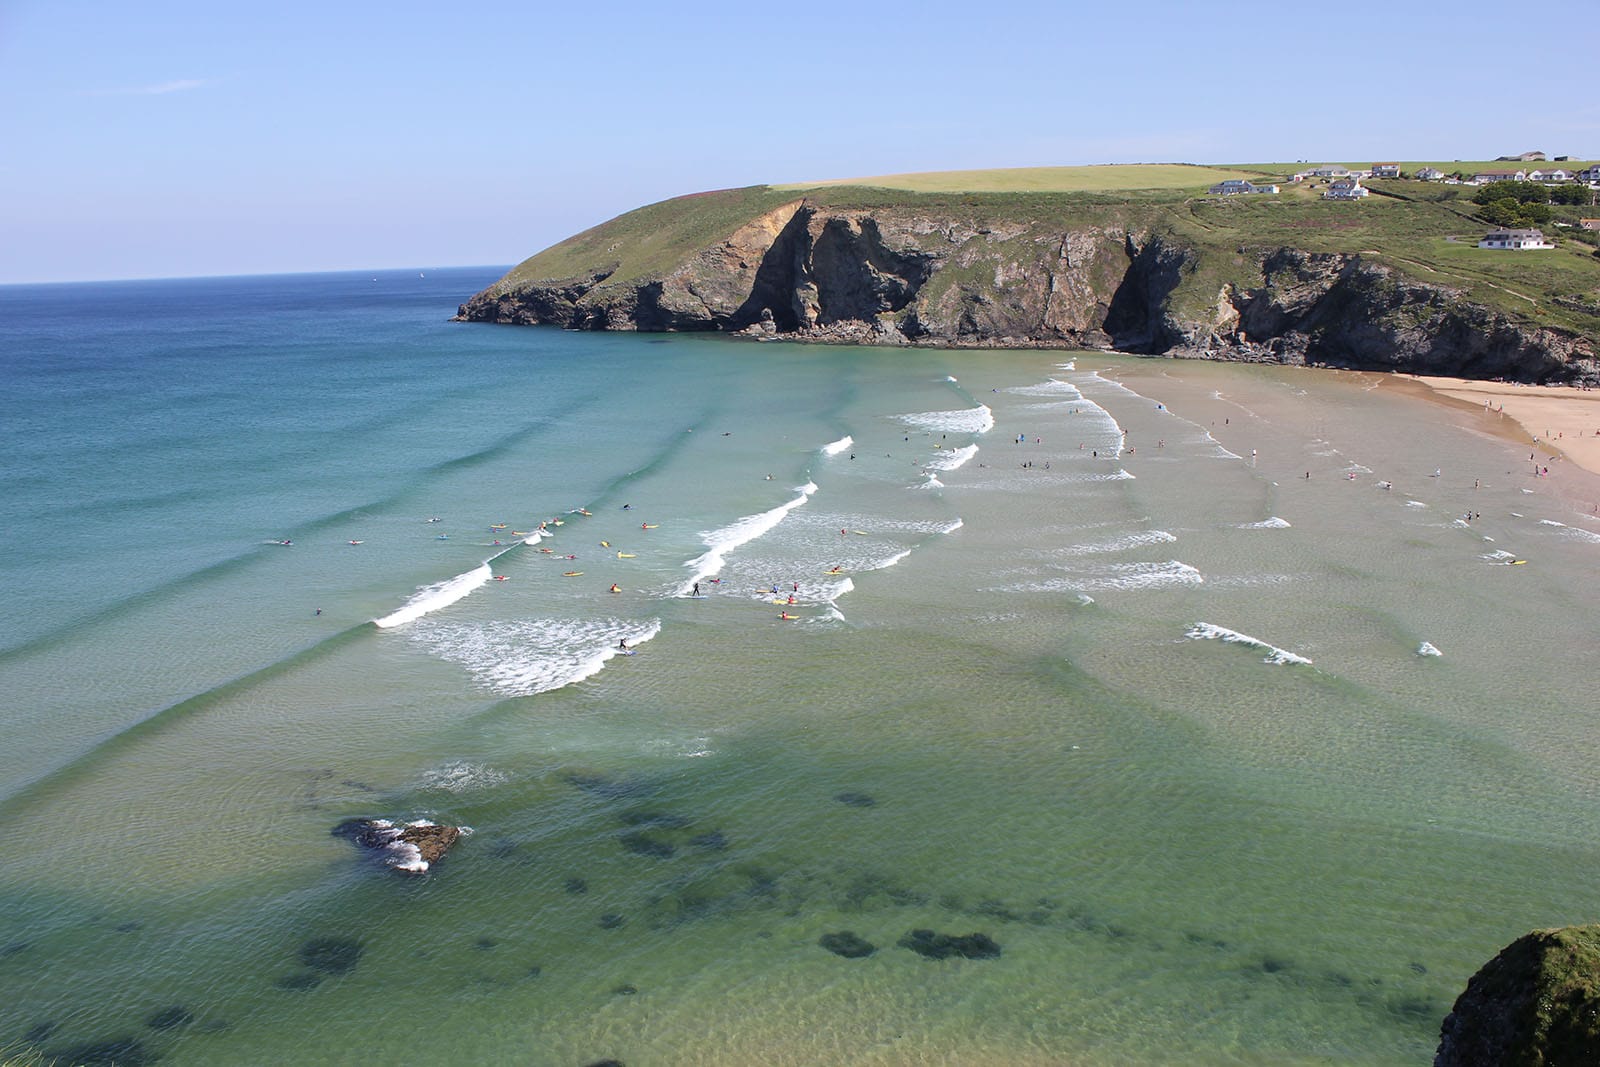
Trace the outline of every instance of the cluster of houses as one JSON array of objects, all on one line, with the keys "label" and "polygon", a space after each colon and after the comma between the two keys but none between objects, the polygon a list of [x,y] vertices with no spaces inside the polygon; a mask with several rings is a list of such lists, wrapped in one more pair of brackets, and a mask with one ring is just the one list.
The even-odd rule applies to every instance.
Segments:
[{"label": "cluster of houses", "polygon": [[[1437,167],[1421,167],[1412,175],[1416,180],[1478,185],[1504,181],[1533,182],[1552,184],[1575,182],[1600,185],[1600,163],[1575,171],[1560,168],[1481,171],[1468,179],[1452,179]],[[1398,179],[1402,176],[1400,163],[1374,163],[1368,170],[1355,170],[1338,164],[1325,164],[1294,174],[1291,180],[1295,183],[1316,179],[1327,180],[1327,187],[1321,198],[1329,200],[1360,200],[1370,195],[1370,190],[1361,184],[1363,179]],[[1501,229],[1490,232],[1478,244],[1478,248],[1508,250],[1551,249],[1555,247],[1539,229]],[[1211,186],[1208,193],[1217,196],[1279,194],[1279,186],[1232,178]],[[1600,229],[1600,220],[1583,219],[1580,224],[1586,229]],[[1524,153],[1518,160],[1543,160],[1542,153]]]},{"label": "cluster of houses", "polygon": [[[1573,172],[1564,168],[1499,170],[1479,172],[1468,179],[1453,179],[1436,167],[1420,167],[1412,176],[1416,180],[1478,185],[1504,181],[1526,181],[1553,184],[1576,182],[1600,185],[1600,163]],[[1361,170],[1334,164],[1320,166],[1296,173],[1291,180],[1294,184],[1316,179],[1328,180],[1328,188],[1323,194],[1324,199],[1343,200],[1360,200],[1371,192],[1361,184],[1363,179],[1397,179],[1402,177],[1401,163],[1374,163],[1369,169]],[[1209,187],[1210,195],[1226,196],[1279,193],[1279,186],[1242,180],[1227,180]]]}]

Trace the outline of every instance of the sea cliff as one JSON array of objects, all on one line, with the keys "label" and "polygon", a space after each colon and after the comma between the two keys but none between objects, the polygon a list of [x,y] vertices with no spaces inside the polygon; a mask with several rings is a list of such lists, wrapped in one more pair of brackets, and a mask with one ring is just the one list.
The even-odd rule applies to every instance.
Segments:
[{"label": "sea cliff", "polygon": [[[459,307],[461,321],[551,325],[578,330],[713,331],[765,338],[888,345],[1104,348],[1143,354],[1371,369],[1532,382],[1593,381],[1598,317],[1524,295],[1492,280],[1510,264],[1445,271],[1405,257],[1425,226],[1473,225],[1458,211],[1432,204],[1327,205],[1314,201],[1241,206],[1192,196],[928,195],[846,187],[791,193],[759,187],[681,198],[624,215],[535,256]],[[1340,233],[1350,211],[1386,211],[1356,233]],[[1573,253],[1579,284],[1565,300],[1582,302],[1585,264]]]}]

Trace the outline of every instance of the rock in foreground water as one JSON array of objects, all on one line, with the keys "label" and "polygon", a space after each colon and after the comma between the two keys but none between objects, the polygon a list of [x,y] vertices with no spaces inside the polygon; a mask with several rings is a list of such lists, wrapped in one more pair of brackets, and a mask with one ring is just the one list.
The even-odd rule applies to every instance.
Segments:
[{"label": "rock in foreground water", "polygon": [[1509,1067],[1571,1067],[1600,1063],[1600,925],[1534,931],[1511,943],[1472,977],[1443,1024],[1434,1067],[1464,1067],[1493,1064]]}]

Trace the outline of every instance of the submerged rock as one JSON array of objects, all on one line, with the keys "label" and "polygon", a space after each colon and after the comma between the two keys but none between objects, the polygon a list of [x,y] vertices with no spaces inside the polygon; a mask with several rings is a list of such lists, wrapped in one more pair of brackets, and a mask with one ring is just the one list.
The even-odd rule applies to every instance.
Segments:
[{"label": "submerged rock", "polygon": [[470,828],[438,825],[425,820],[414,821],[401,826],[387,819],[373,818],[345,820],[332,830],[332,834],[349,840],[363,848],[380,852],[384,863],[393,869],[406,873],[424,873],[446,853]]},{"label": "submerged rock", "polygon": [[985,959],[998,958],[1001,954],[1001,946],[985,934],[952,935],[939,933],[926,929],[914,929],[897,943],[901,947],[910,949],[927,958],[941,960],[956,956],[971,959]]},{"label": "submerged rock", "polygon": [[841,931],[822,935],[818,942],[820,946],[837,955],[847,958],[863,958],[872,955],[876,950],[876,946],[850,931]]},{"label": "submerged rock", "polygon": [[1472,977],[1443,1023],[1434,1067],[1464,1067],[1483,1064],[1570,1067],[1600,1063],[1600,924],[1531,932],[1510,944]]},{"label": "submerged rock", "polygon": [[342,975],[354,969],[363,951],[362,942],[353,939],[333,937],[311,939],[302,945],[299,951],[299,958],[304,965],[312,970],[327,974]]},{"label": "submerged rock", "polygon": [[192,1023],[195,1017],[193,1013],[182,1005],[174,1005],[152,1014],[146,1021],[146,1025],[151,1029],[162,1031],[169,1030]]}]

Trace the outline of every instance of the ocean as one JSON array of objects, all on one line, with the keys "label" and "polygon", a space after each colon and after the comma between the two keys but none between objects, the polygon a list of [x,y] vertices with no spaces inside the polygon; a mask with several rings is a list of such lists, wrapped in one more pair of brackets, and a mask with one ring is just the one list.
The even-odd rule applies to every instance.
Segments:
[{"label": "ocean", "polygon": [[[1443,1017],[1473,971],[1526,930],[1599,918],[1600,777],[1593,638],[1600,629],[1600,479],[1562,464],[1533,478],[1529,448],[1489,412],[1431,401],[1384,375],[1037,351],[906,351],[451,324],[455,305],[501,273],[488,268],[0,288],[0,490],[8,549],[0,558],[0,817],[0,1049],[86,1063],[929,1064],[1409,1064],[1429,1060]],[[333,831],[350,819],[427,820],[472,830],[424,874],[405,874]]]}]

